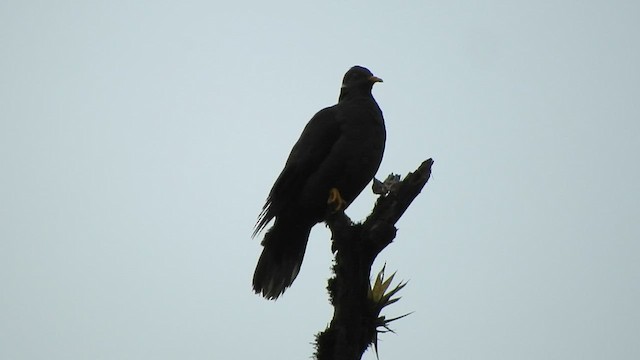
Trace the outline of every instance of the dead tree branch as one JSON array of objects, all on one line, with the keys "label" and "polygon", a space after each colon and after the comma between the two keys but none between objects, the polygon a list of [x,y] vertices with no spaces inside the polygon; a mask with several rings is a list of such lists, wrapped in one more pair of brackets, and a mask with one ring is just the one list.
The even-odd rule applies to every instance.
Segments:
[{"label": "dead tree branch", "polygon": [[354,224],[342,211],[329,217],[326,222],[332,233],[332,248],[335,254],[335,263],[333,269],[335,276],[328,281],[328,288],[331,303],[334,307],[334,316],[328,328],[316,336],[316,351],[315,355],[317,360],[360,360],[365,350],[371,345],[376,345],[378,329],[387,325],[391,321],[379,316],[381,308],[395,301],[389,297],[372,296],[370,281],[372,264],[379,253],[392,242],[396,235],[396,223],[421,191],[430,177],[433,160],[429,159],[421,164],[416,171],[408,174],[402,181],[386,184],[387,188],[378,199],[372,212],[363,223]]}]

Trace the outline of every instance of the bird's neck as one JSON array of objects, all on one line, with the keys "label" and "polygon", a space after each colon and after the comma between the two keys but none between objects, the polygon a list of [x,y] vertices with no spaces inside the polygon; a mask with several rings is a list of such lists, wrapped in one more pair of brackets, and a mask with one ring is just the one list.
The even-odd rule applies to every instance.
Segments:
[{"label": "bird's neck", "polygon": [[371,92],[356,88],[342,88],[339,97],[339,102],[345,101],[358,98],[373,98]]}]

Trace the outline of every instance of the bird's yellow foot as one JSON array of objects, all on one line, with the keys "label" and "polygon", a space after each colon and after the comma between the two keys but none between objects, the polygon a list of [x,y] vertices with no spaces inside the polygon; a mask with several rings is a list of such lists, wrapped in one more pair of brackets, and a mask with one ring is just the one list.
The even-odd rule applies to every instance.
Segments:
[{"label": "bird's yellow foot", "polygon": [[328,205],[332,206],[331,212],[334,213],[344,209],[346,206],[346,202],[342,197],[338,189],[336,188],[331,188],[329,192],[329,196],[327,202]]}]

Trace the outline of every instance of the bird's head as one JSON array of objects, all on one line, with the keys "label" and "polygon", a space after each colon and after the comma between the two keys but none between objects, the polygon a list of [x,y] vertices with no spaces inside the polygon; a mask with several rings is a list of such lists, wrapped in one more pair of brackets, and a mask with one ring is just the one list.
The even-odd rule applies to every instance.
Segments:
[{"label": "bird's head", "polygon": [[366,94],[370,95],[373,85],[377,82],[384,82],[381,78],[374,76],[372,72],[366,68],[361,66],[353,66],[344,76],[342,84],[340,99],[344,98],[348,94]]},{"label": "bird's head", "polygon": [[375,82],[383,82],[383,80],[373,75],[371,71],[364,67],[355,65],[350,69],[345,74],[343,79],[342,88],[359,87],[363,86],[371,88]]}]

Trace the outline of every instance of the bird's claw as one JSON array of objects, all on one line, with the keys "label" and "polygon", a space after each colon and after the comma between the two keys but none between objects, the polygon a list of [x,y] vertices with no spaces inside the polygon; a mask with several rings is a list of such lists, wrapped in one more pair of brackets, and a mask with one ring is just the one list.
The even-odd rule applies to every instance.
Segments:
[{"label": "bird's claw", "polygon": [[326,204],[332,206],[331,213],[335,213],[339,211],[344,209],[346,206],[346,202],[342,197],[338,189],[336,188],[331,188],[329,191],[329,196]]}]

